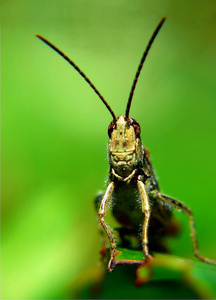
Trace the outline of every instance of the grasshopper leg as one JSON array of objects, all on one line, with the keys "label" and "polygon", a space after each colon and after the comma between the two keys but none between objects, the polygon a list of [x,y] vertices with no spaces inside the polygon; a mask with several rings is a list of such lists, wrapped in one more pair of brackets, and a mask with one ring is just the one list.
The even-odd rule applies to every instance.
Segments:
[{"label": "grasshopper leg", "polygon": [[189,217],[190,229],[192,238],[193,248],[194,255],[201,261],[207,263],[216,265],[216,260],[207,258],[207,257],[201,255],[199,251],[197,237],[195,228],[195,224],[193,214],[190,208],[188,207],[183,203],[171,197],[165,195],[159,192],[153,192],[152,195],[155,198],[160,201],[162,201],[169,204],[171,206],[181,210]]},{"label": "grasshopper leg", "polygon": [[105,231],[110,242],[111,250],[111,255],[108,266],[108,270],[111,271],[112,271],[112,263],[115,256],[116,250],[116,244],[114,236],[110,228],[105,221],[105,218],[107,211],[109,201],[111,198],[114,188],[114,182],[110,182],[105,192],[101,201],[99,210],[98,215],[100,224],[101,224]]},{"label": "grasshopper leg", "polygon": [[148,228],[150,217],[150,213],[151,213],[149,200],[145,187],[144,183],[138,178],[137,184],[141,200],[142,211],[144,214],[144,220],[142,230],[142,246],[144,255],[146,259],[151,259],[151,255],[149,254],[148,247]]},{"label": "grasshopper leg", "polygon": [[[101,228],[101,224],[98,224],[99,229],[99,233],[101,238],[102,249],[106,249],[107,245],[107,241],[106,236],[102,227]],[[95,199],[95,207],[98,214],[99,210],[102,198],[103,198],[104,193],[102,192],[103,191],[99,192]]]}]

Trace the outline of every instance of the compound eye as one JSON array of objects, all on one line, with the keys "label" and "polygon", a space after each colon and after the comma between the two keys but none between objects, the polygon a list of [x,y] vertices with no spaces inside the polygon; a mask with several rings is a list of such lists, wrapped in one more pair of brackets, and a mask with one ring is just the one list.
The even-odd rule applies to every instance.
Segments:
[{"label": "compound eye", "polygon": [[108,129],[108,135],[110,139],[111,137],[111,135],[115,127],[115,121],[113,121],[109,124]]},{"label": "compound eye", "polygon": [[133,125],[136,137],[140,136],[140,132],[141,132],[139,124],[137,125]]},{"label": "compound eye", "polygon": [[131,125],[133,126],[136,137],[139,137],[141,132],[140,126],[138,122],[135,120],[131,118]]}]

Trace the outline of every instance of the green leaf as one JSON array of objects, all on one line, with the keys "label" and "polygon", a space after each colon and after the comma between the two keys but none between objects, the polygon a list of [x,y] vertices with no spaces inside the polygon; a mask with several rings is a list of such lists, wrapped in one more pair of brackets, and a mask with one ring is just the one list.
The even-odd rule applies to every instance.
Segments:
[{"label": "green leaf", "polygon": [[115,260],[117,264],[112,272],[107,272],[106,258],[100,268],[91,271],[91,277],[85,283],[85,273],[82,274],[82,284],[76,297],[79,298],[121,299],[123,298],[128,299],[214,299],[216,296],[216,267],[202,263],[197,260],[190,260],[169,255],[155,253],[153,260],[150,263],[143,261],[143,252],[119,248]]}]

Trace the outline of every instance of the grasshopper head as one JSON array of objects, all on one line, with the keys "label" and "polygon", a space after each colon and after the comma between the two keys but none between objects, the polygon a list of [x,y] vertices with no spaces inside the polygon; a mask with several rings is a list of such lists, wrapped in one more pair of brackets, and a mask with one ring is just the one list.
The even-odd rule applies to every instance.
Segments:
[{"label": "grasshopper head", "polygon": [[143,155],[143,151],[140,136],[140,127],[137,121],[131,118],[127,118],[123,115],[120,115],[114,120],[109,124],[108,131],[109,139],[110,137],[109,144],[109,157],[111,166],[112,166],[117,174],[122,177],[126,177],[136,168],[138,164],[142,159]]},{"label": "grasshopper head", "polygon": [[110,139],[114,139],[121,140],[122,142],[125,140],[133,140],[140,137],[140,132],[141,132],[139,123],[134,119],[132,118],[127,118],[123,115],[121,115],[119,116],[109,124],[108,131],[108,135]]}]

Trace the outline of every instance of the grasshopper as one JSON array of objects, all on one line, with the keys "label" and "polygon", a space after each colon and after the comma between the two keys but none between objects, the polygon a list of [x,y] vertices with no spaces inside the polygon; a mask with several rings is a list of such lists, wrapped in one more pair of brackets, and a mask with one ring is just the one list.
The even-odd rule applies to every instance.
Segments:
[{"label": "grasshopper", "polygon": [[[194,255],[201,261],[207,263],[216,265],[216,260],[206,258],[200,254],[198,247],[193,215],[191,209],[181,202],[160,192],[158,183],[150,160],[149,151],[143,146],[140,135],[141,131],[139,123],[134,119],[129,116],[131,104],[137,82],[142,68],[151,46],[163,24],[166,18],[164,17],[157,26],[144,52],[138,67],[132,86],[127,104],[125,115],[115,116],[114,112],[94,85],[75,63],[54,45],[40,35],[35,35],[53,49],[71,65],[75,68],[100,98],[111,114],[113,119],[108,127],[109,145],[108,149],[109,161],[109,176],[105,193],[96,197],[96,205],[98,208],[98,216],[99,222],[107,236],[110,243],[110,257],[107,270],[111,271],[117,263],[114,261],[117,254],[117,243],[112,229],[108,225],[105,219],[108,209],[109,204],[113,201],[112,211],[115,218],[122,226],[119,230],[119,233],[122,245],[127,248],[131,248],[130,241],[126,238],[129,236],[136,236],[139,241],[139,247],[142,249],[145,261],[147,262],[153,260],[149,250],[156,251],[166,252],[166,248],[163,243],[164,236],[172,235],[173,222],[170,208],[175,208],[180,210],[186,214],[189,218],[190,228],[192,239]],[[137,202],[140,202],[140,208],[137,207]]]}]

